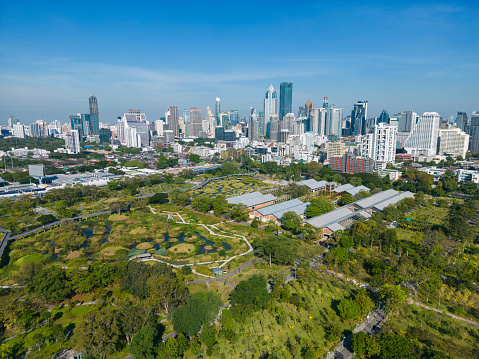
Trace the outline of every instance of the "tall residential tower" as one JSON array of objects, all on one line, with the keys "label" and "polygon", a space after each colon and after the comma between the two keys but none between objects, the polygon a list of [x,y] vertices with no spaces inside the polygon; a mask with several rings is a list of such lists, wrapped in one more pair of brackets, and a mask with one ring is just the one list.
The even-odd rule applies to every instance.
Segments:
[{"label": "tall residential tower", "polygon": [[292,113],[292,98],[293,84],[289,82],[284,82],[280,84],[280,101],[279,118],[280,122],[286,114],[291,113]]},{"label": "tall residential tower", "polygon": [[90,133],[93,135],[99,135],[99,117],[98,104],[96,96],[93,95],[89,97],[90,120]]}]

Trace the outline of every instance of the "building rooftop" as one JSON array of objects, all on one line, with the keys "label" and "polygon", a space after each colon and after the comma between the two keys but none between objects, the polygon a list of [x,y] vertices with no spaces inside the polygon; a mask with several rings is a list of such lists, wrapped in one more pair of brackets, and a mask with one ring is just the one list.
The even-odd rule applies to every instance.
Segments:
[{"label": "building rooftop", "polygon": [[319,182],[313,179],[307,179],[309,180],[304,180],[296,183],[299,185],[304,185],[313,190],[321,188],[324,188],[328,183],[328,182],[323,180]]},{"label": "building rooftop", "polygon": [[273,201],[277,199],[274,195],[270,194],[265,195],[258,191],[256,192],[249,193],[234,197],[228,198],[227,197],[227,202],[231,204],[244,204],[249,207],[255,206],[267,202]]},{"label": "building rooftop", "polygon": [[272,215],[277,218],[280,219],[285,212],[292,211],[299,215],[303,215],[310,203],[304,203],[298,199],[293,199],[288,201],[279,203],[266,207],[261,208],[257,210],[262,216]]},{"label": "building rooftop", "polygon": [[379,192],[369,197],[360,200],[353,203],[353,205],[354,205],[358,208],[364,209],[371,208],[380,203],[399,194],[399,192],[392,189],[390,189],[385,191]]},{"label": "building rooftop", "polygon": [[393,197],[391,197],[379,203],[374,206],[374,209],[381,211],[383,211],[388,205],[395,204],[403,199],[408,198],[414,198],[414,194],[408,191],[400,193]]},{"label": "building rooftop", "polygon": [[346,191],[354,188],[354,186],[348,183],[349,184],[345,184],[337,187],[334,191],[337,193],[345,192]]},{"label": "building rooftop", "polygon": [[361,191],[371,192],[370,191],[370,189],[368,187],[361,185],[345,191],[353,196],[354,196]]}]

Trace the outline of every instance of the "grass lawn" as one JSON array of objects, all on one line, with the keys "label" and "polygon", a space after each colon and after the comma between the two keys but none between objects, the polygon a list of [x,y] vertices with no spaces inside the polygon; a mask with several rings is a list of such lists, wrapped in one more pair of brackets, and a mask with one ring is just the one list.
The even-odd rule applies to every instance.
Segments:
[{"label": "grass lawn", "polygon": [[408,215],[409,218],[426,221],[433,224],[440,225],[444,223],[444,221],[447,217],[450,208],[444,208],[433,206],[423,206],[416,211]]}]

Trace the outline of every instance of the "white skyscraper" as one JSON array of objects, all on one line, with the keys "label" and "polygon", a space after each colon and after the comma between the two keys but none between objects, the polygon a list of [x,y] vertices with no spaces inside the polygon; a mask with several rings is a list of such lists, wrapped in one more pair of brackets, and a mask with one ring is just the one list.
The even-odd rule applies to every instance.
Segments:
[{"label": "white skyscraper", "polygon": [[76,153],[80,153],[80,139],[78,130],[70,130],[66,135],[65,141],[65,145],[70,152],[76,154]]},{"label": "white skyscraper", "polygon": [[14,124],[13,125],[13,136],[19,138],[25,138],[25,134],[24,125],[20,124],[21,123],[16,123]]},{"label": "white skyscraper", "polygon": [[414,126],[410,134],[403,145],[408,154],[431,156],[436,154],[437,148],[437,143],[440,118],[439,114],[435,112],[425,112]]},{"label": "white skyscraper", "polygon": [[[270,121],[271,115],[277,114],[277,93],[271,83],[271,85],[266,92],[266,94],[264,102],[264,115],[265,127],[265,131],[268,132],[269,125],[268,125]],[[268,135],[268,133],[265,134]]]},{"label": "white skyscraper", "polygon": [[341,137],[342,125],[342,119],[343,109],[340,109],[332,107],[327,109],[327,114],[325,124],[325,133],[323,133],[327,136],[331,136],[333,135],[338,137],[339,138]]},{"label": "white skyscraper", "polygon": [[161,120],[156,120],[155,123],[155,129],[157,133],[158,136],[163,136],[164,124],[165,123]]},{"label": "white skyscraper", "polygon": [[312,108],[310,112],[310,127],[311,131],[317,134],[324,135],[325,133],[326,120],[328,115],[328,109],[326,108]]},{"label": "white skyscraper", "polygon": [[385,123],[379,123],[374,126],[371,132],[363,136],[360,136],[361,140],[361,156],[373,159],[376,163],[383,163],[394,162],[395,158],[397,127],[388,125]]}]

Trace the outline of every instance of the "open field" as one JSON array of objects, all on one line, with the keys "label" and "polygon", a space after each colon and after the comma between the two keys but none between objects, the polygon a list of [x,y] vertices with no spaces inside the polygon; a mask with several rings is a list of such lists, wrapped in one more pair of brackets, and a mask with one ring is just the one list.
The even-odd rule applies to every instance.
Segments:
[{"label": "open field", "polygon": [[263,182],[259,179],[254,177],[240,177],[236,179],[232,178],[217,180],[212,181],[202,188],[194,191],[193,195],[205,194],[211,197],[218,195],[224,195],[227,197],[237,196],[245,193],[257,191],[268,188],[272,187],[271,185]]}]

